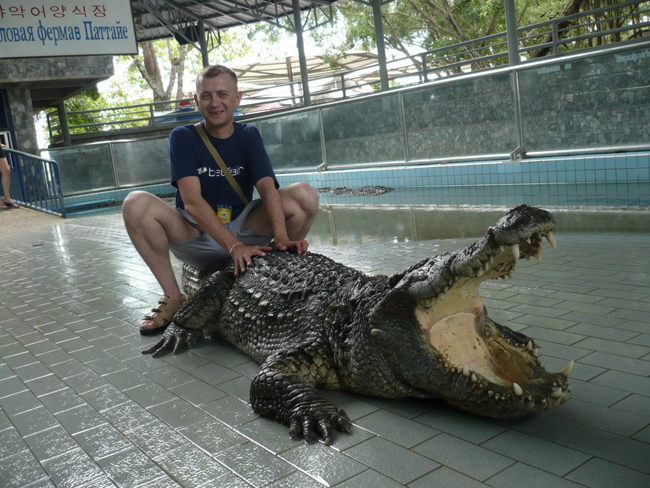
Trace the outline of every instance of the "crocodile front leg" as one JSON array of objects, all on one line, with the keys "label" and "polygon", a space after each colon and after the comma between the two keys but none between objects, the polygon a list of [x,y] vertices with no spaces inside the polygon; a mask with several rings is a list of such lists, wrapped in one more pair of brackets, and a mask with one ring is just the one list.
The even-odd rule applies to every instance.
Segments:
[{"label": "crocodile front leg", "polygon": [[171,352],[175,355],[184,348],[192,348],[209,325],[216,322],[220,314],[223,305],[235,279],[233,271],[221,271],[214,274],[202,285],[200,289],[183,304],[174,317],[173,323],[169,326],[159,341],[152,347],[141,352],[145,354],[151,354],[156,358]]},{"label": "crocodile front leg", "polygon": [[331,389],[339,388],[338,376],[330,361],[323,357],[315,346],[304,349],[298,348],[280,352],[268,358],[254,379],[251,388],[251,404],[255,412],[273,419],[290,427],[289,433],[293,438],[301,434],[307,442],[314,440],[317,431],[326,445],[330,444],[334,429],[351,433],[351,423],[345,412],[321,396],[315,386]]}]

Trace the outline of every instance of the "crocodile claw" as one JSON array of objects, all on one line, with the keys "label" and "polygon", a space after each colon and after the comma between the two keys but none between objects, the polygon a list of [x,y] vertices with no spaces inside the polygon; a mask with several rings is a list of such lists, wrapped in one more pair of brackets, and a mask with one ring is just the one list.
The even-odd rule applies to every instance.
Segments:
[{"label": "crocodile claw", "polygon": [[294,414],[290,426],[289,433],[291,437],[296,437],[302,434],[306,442],[309,443],[314,441],[316,432],[321,435],[322,441],[325,445],[330,445],[335,430],[350,433],[352,432],[352,425],[347,415],[343,410],[332,405],[321,405],[315,408],[309,408],[307,412],[300,408]]},{"label": "crocodile claw", "polygon": [[202,336],[202,332],[194,330],[182,328],[172,323],[167,329],[159,341],[152,347],[141,352],[144,354],[152,354],[152,357],[157,358],[169,353],[177,354],[185,347],[190,350],[196,344],[197,339]]}]

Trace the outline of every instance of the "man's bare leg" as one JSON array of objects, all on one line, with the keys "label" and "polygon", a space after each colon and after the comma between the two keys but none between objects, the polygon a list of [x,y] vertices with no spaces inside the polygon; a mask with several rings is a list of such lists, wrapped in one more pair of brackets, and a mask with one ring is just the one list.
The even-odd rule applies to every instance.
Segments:
[{"label": "man's bare leg", "polygon": [[[163,294],[175,299],[180,299],[182,294],[172,268],[169,252],[169,242],[180,242],[200,236],[200,232],[192,226],[173,208],[156,196],[142,191],[129,193],[123,204],[123,215],[127,231],[136,249],[147,265],[162,288]],[[140,327],[146,329],[157,327],[153,320],[143,320]]]},{"label": "man's bare leg", "polygon": [[[318,209],[318,194],[315,189],[305,182],[297,182],[279,190],[281,197],[288,237],[292,240],[301,240],[305,239],[315,220]],[[267,215],[263,206],[259,206],[251,212],[245,224],[257,234],[263,235],[272,233],[272,229]]]}]

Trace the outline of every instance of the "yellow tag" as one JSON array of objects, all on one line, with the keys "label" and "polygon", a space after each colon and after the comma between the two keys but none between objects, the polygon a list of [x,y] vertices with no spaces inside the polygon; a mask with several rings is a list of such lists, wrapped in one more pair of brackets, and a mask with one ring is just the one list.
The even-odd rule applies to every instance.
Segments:
[{"label": "yellow tag", "polygon": [[231,207],[222,206],[224,207],[219,206],[217,210],[217,214],[222,223],[227,227],[225,228],[229,228],[229,224],[231,220],[231,214],[232,210]]}]

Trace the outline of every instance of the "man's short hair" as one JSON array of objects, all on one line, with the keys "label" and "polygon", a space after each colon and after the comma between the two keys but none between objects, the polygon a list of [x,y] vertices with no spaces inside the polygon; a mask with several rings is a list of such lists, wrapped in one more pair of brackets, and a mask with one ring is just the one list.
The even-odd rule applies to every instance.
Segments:
[{"label": "man's short hair", "polygon": [[233,80],[237,89],[238,81],[237,74],[231,69],[225,66],[221,65],[212,65],[203,68],[196,78],[196,88],[197,94],[200,90],[200,85],[203,78],[213,78],[225,73],[229,75]]}]

